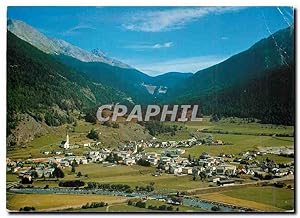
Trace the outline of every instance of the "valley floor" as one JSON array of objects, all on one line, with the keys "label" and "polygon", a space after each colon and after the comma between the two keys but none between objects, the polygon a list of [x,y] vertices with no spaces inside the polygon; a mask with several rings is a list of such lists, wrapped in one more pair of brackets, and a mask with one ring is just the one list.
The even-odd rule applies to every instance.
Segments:
[{"label": "valley floor", "polygon": [[[223,141],[225,145],[196,145],[185,149],[184,157],[199,157],[204,151],[210,155],[229,154],[237,157],[250,150],[256,150],[267,147],[280,148],[294,148],[293,127],[254,123],[248,123],[240,119],[222,120],[218,122],[210,122],[207,116],[202,123],[176,123],[185,127],[177,131],[175,135],[163,134],[156,136],[159,141],[176,140],[185,140],[189,138],[190,134],[199,133],[211,134],[214,139]],[[60,180],[80,180],[86,182],[94,182],[114,184],[126,184],[131,187],[153,185],[156,192],[167,194],[209,188],[209,180],[194,180],[192,176],[175,176],[171,174],[163,173],[158,176],[152,176],[157,168],[153,166],[147,167],[136,165],[131,166],[119,165],[109,167],[95,163],[81,164],[76,168],[76,173],[72,172],[70,166],[64,169],[65,178],[59,180],[51,179],[38,179],[33,182],[33,187],[57,187]],[[26,206],[34,207],[38,211],[64,211],[97,212],[157,212],[150,209],[127,205],[128,198],[119,196],[48,194],[19,194],[7,192],[7,208],[11,211],[16,211]],[[290,187],[278,188],[271,185],[265,186],[252,186],[244,188],[224,187],[224,190],[208,191],[202,191],[198,194],[193,194],[192,198],[249,208],[259,211],[272,212],[294,210],[294,182],[292,178],[283,182]],[[138,133],[144,131],[140,126],[134,123],[126,124],[121,124],[119,129],[111,128],[97,124],[93,125],[81,120],[70,135],[70,141],[82,142],[87,140],[86,135],[92,128],[101,132],[101,144],[99,148],[104,147],[116,148],[118,143],[131,139],[133,140],[148,139],[151,135]],[[7,157],[13,160],[24,160],[30,157],[34,158],[49,157],[43,151],[52,150],[58,150],[58,145],[64,138],[66,126],[49,129],[48,134],[35,139],[21,148],[8,148]],[[290,164],[294,162],[294,158],[275,154],[267,154],[263,156],[257,156],[257,161],[262,161],[267,158],[274,161],[278,164]],[[174,211],[178,206],[178,212],[199,212],[208,211],[201,208],[180,205],[174,207]],[[101,201],[108,203],[106,207],[82,209],[81,206],[88,203]],[[19,183],[18,174],[10,172],[6,174],[7,185]],[[76,155],[82,155],[83,152],[90,151],[90,148],[81,147],[71,151]],[[248,175],[240,175],[244,183],[255,183]],[[164,148],[144,148],[148,152],[162,152]],[[146,200],[147,205],[159,205],[163,203],[155,200]],[[77,177],[78,171],[84,176]],[[227,161],[233,161],[233,158],[228,158]]]}]

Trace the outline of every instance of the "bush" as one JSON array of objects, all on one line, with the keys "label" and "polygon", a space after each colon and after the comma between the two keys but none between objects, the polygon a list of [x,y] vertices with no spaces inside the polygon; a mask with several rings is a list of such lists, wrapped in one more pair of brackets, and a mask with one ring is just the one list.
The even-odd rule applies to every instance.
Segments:
[{"label": "bush", "polygon": [[29,177],[23,177],[21,181],[22,184],[32,184],[33,182],[33,180],[28,178]]},{"label": "bush", "polygon": [[157,121],[150,121],[148,122],[140,122],[139,124],[143,125],[147,130],[148,128],[149,133],[153,136],[155,136],[162,133],[170,133],[171,135],[175,135],[176,132],[178,128],[177,129],[177,125],[172,125],[174,126],[169,125],[165,125],[161,122]]},{"label": "bush", "polygon": [[81,209],[82,207],[82,209],[93,208],[97,208],[107,206],[108,204],[104,202],[91,202],[93,203],[88,203],[84,205],[82,205]]},{"label": "bush", "polygon": [[90,189],[97,189],[113,191],[121,191],[128,192],[126,191],[130,190],[130,186],[126,184],[109,184],[93,182],[88,182],[87,184],[87,188]]},{"label": "bush", "polygon": [[97,120],[96,116],[96,112],[92,111],[90,111],[85,115],[84,119],[85,117],[85,121],[91,123],[96,124]]},{"label": "bush", "polygon": [[33,211],[37,210],[33,207],[31,207],[25,206],[24,208],[20,208],[19,211],[30,212],[28,211]]},{"label": "bush", "polygon": [[72,180],[68,181],[63,181],[59,182],[59,186],[62,187],[80,187],[85,185],[86,184],[82,181],[78,180]]},{"label": "bush", "polygon": [[278,188],[282,188],[286,186],[286,184],[282,182],[278,182],[274,183],[274,186]]},{"label": "bush", "polygon": [[54,177],[59,178],[64,178],[64,173],[61,168],[57,167],[55,167],[53,174]]},{"label": "bush", "polygon": [[112,128],[119,128],[119,124],[117,122],[113,122],[112,124]]},{"label": "bush", "polygon": [[142,201],[138,201],[136,204],[136,207],[142,208],[146,208],[146,203]]},{"label": "bush", "polygon": [[137,162],[138,165],[149,167],[151,165],[150,162],[141,158],[141,160],[140,158]]},{"label": "bush", "polygon": [[161,205],[157,208],[160,210],[166,210],[167,208],[167,206],[165,205]]},{"label": "bush", "polygon": [[173,211],[173,206],[168,206],[166,209],[169,211]]},{"label": "bush", "polygon": [[220,207],[216,206],[214,206],[210,209],[213,211],[220,211]]},{"label": "bush", "polygon": [[97,132],[97,130],[96,132],[93,128],[88,134],[87,137],[94,140],[99,140],[99,134]]}]

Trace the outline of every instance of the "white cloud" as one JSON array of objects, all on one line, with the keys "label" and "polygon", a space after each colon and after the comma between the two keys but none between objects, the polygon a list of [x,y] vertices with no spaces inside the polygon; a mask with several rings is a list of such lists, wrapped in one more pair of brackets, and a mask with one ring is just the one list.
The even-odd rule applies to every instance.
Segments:
[{"label": "white cloud", "polygon": [[221,62],[227,59],[229,57],[227,56],[218,56],[210,55],[208,56],[199,56],[195,57],[181,58],[164,61],[159,62],[143,63],[135,63],[135,61],[131,61],[127,60],[130,64],[132,66],[140,70],[141,71],[150,75],[157,75],[162,74],[168,72],[190,72],[194,73],[202,69],[204,69],[213,65]]},{"label": "white cloud", "polygon": [[151,44],[145,43],[132,45],[124,46],[124,48],[136,49],[137,50],[154,49],[169,48],[174,46],[174,43],[172,42],[167,42],[163,43],[159,43]]},{"label": "white cloud", "polygon": [[153,48],[157,49],[158,48],[169,48],[173,46],[173,42],[165,42],[167,43],[159,44],[159,43],[154,45]]},{"label": "white cloud", "polygon": [[166,31],[175,29],[179,29],[188,23],[199,19],[202,17],[212,14],[219,14],[231,12],[240,10],[243,8],[241,7],[186,7],[184,8],[175,8],[171,9],[159,10],[146,11],[135,13],[129,19],[128,23],[123,24],[124,28],[131,31],[156,32]]},{"label": "white cloud", "polygon": [[73,27],[72,27],[64,32],[63,31],[63,35],[72,35],[79,32],[79,31],[84,30],[95,30],[97,29],[88,25],[78,25]]}]

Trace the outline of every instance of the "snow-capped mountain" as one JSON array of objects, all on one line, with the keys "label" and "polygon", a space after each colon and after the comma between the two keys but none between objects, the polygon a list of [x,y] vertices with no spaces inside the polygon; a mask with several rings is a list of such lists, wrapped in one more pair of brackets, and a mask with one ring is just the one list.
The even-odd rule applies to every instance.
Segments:
[{"label": "snow-capped mountain", "polygon": [[95,50],[92,52],[87,51],[83,49],[73,45],[63,40],[50,38],[48,37],[31,26],[22,21],[17,20],[13,20],[9,19],[7,25],[7,29],[14,34],[23,40],[29,43],[42,51],[48,54],[57,55],[64,55],[72,57],[84,62],[100,62],[108,64],[114,66],[124,68],[131,68],[130,66],[119,61],[108,57],[102,52]]}]

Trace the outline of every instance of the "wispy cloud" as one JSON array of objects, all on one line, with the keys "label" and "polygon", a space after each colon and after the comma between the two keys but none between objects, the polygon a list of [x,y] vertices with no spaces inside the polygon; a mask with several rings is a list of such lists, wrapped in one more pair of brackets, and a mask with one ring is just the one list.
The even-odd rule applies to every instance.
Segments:
[{"label": "wispy cloud", "polygon": [[204,69],[213,65],[221,62],[229,57],[230,56],[218,56],[210,55],[208,56],[201,56],[182,58],[174,59],[170,60],[145,63],[138,63],[138,61],[134,61],[126,60],[131,63],[129,64],[134,67],[135,67],[143,72],[148,74],[151,75],[157,75],[168,72],[190,72],[194,73],[202,69]]},{"label": "wispy cloud", "polygon": [[67,36],[69,35],[72,35],[78,33],[83,30],[95,30],[97,29],[93,27],[88,25],[77,25],[75,26],[70,28],[61,34]]},{"label": "wispy cloud", "polygon": [[244,8],[240,7],[186,7],[184,8],[174,8],[170,9],[158,10],[147,11],[135,13],[131,16],[128,22],[121,25],[126,29],[132,31],[154,32],[158,32],[171,30],[183,28],[186,24],[211,14],[215,15],[237,11],[238,11]]},{"label": "wispy cloud", "polygon": [[124,46],[124,48],[128,48],[138,50],[154,49],[169,48],[170,48],[174,46],[174,43],[172,42],[166,42],[164,43],[158,43],[152,44],[146,43],[136,44]]}]

